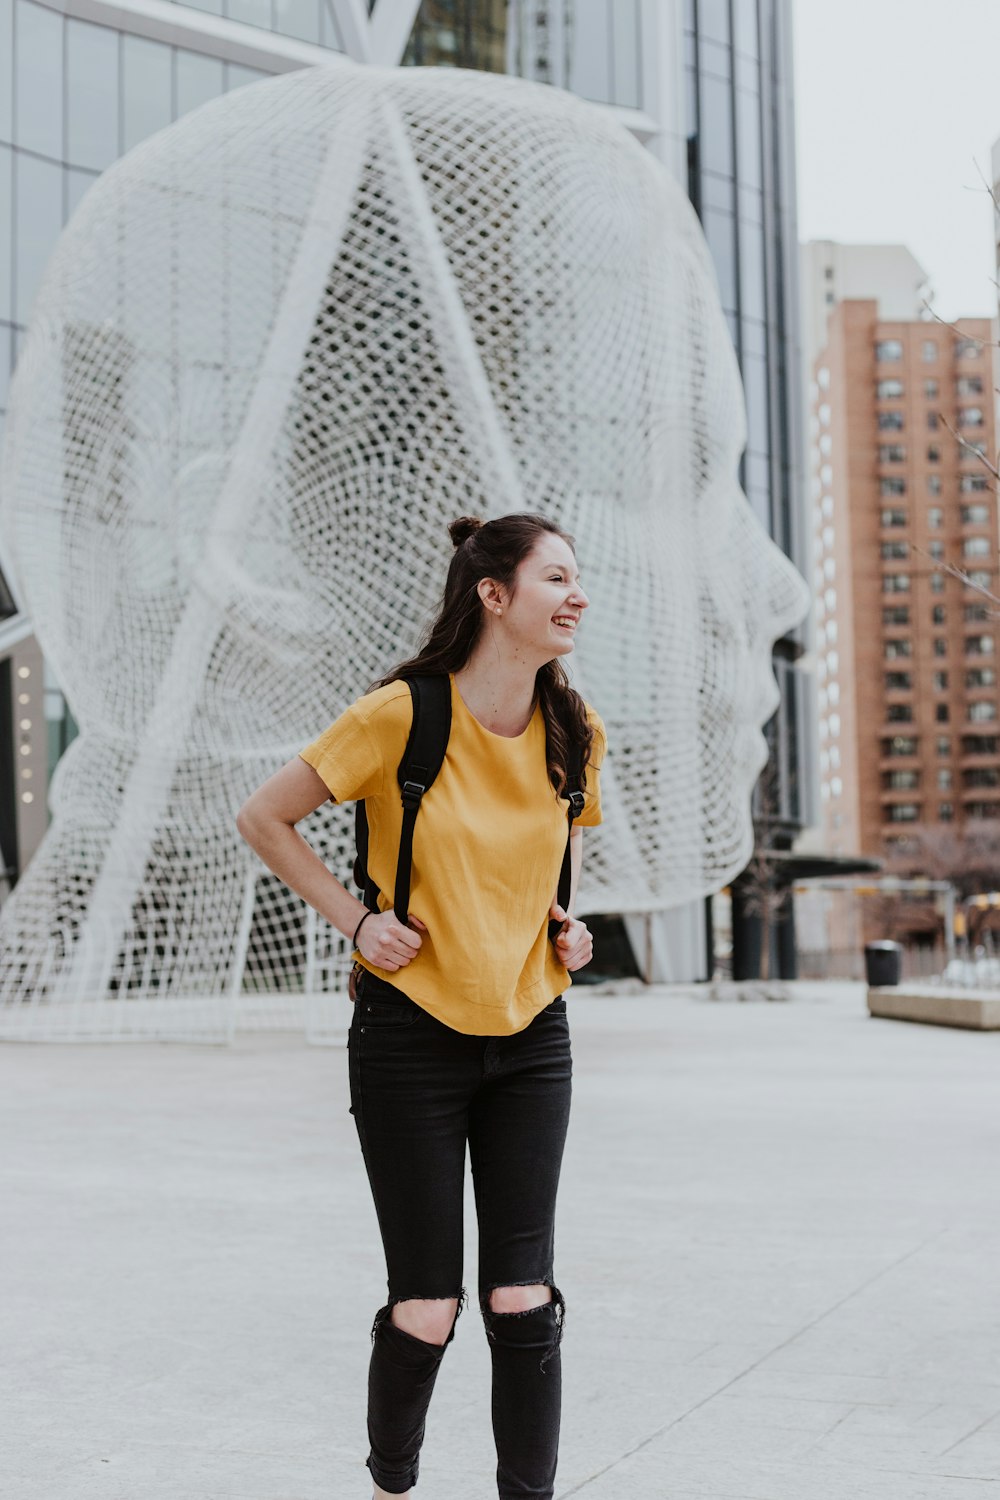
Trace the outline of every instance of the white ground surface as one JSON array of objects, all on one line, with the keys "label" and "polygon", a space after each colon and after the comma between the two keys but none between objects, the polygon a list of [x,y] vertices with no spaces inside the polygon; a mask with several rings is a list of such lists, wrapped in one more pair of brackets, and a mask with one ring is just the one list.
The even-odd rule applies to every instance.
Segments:
[{"label": "white ground surface", "polygon": [[[564,1417],[557,1496],[612,1500],[984,1500],[1000,1488],[1000,1036],[868,1018],[862,985],[801,983],[788,1002],[709,1001],[703,990],[658,989],[637,997],[573,991],[574,1109],[557,1225],[557,1279],[567,1298]],[[371,1319],[384,1297],[384,1268],[346,1091],[346,1052],[285,1035],[241,1037],[231,1049],[160,1045],[0,1046],[3,1424],[0,1495],[15,1500],[368,1500],[363,1398]],[[446,1356],[433,1401],[417,1494],[423,1500],[489,1500],[495,1494],[485,1334],[473,1301]],[[467,1285],[474,1286],[475,1223],[469,1196]]]}]

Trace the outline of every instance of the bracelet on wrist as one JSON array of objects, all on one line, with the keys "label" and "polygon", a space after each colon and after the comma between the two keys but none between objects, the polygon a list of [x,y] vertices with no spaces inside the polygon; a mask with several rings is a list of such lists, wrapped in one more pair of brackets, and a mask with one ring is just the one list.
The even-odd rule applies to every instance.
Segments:
[{"label": "bracelet on wrist", "polygon": [[370,916],[375,914],[371,909],[367,909],[357,925],[352,940],[352,947],[356,947],[358,934],[365,920]]}]

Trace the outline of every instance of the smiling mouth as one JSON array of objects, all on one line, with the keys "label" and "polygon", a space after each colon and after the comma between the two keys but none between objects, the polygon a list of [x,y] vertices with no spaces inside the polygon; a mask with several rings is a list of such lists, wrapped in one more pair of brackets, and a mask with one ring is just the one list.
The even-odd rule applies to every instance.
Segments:
[{"label": "smiling mouth", "polygon": [[575,617],[553,617],[553,623],[559,628],[575,631],[578,622]]}]

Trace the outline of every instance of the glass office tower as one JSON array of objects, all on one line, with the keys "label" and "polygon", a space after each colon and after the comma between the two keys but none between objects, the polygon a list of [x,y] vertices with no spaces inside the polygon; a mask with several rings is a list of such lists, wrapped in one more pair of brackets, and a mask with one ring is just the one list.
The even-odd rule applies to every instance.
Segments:
[{"label": "glass office tower", "polygon": [[[772,536],[805,574],[800,399],[790,20],[790,0],[365,0],[186,0],[172,25],[130,9],[129,0],[59,0],[59,10],[34,0],[0,0],[0,201],[8,211],[0,214],[0,424],[6,401],[6,385],[45,259],[73,208],[99,172],[141,139],[208,98],[266,74],[323,61],[334,49],[365,63],[467,67],[502,72],[565,88],[611,111],[683,183],[703,223],[745,386],[750,436],[740,475],[750,503]],[[0,859],[14,879],[43,831],[46,778],[74,730],[57,685],[0,576]],[[796,632],[778,644],[774,658],[783,701],[768,730],[779,775],[770,816],[775,844],[786,849],[808,816],[815,752],[806,744],[799,658],[805,642]],[[710,902],[666,914],[651,933],[630,922],[631,943],[651,959],[655,978],[698,978],[711,970]],[[739,882],[734,883],[734,949],[740,949]]]}]

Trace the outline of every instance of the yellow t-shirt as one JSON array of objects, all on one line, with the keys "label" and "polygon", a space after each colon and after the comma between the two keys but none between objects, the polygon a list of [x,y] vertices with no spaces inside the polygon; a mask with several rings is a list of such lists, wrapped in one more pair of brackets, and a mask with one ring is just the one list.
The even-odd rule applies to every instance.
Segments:
[{"label": "yellow t-shirt", "polygon": [[[515,738],[497,735],[483,727],[466,706],[451,673],[452,724],[445,759],[435,781],[424,796],[415,823],[409,911],[427,925],[419,951],[409,964],[395,971],[382,970],[355,953],[360,962],[447,1025],[466,1034],[503,1035],[518,1031],[573,982],[547,936],[550,905],[555,897],[567,835],[567,799],[557,797],[547,774],[544,716],[538,704],[525,731]],[[401,681],[379,688],[358,700],[298,755],[317,771],[338,803],[366,798],[369,827],[368,865],[382,911],[392,907],[402,811],[397,771],[412,725],[412,705],[408,685]],[[599,770],[607,746],[603,720],[588,704],[595,733],[586,770],[585,809],[573,826],[594,826],[601,822]]]}]

